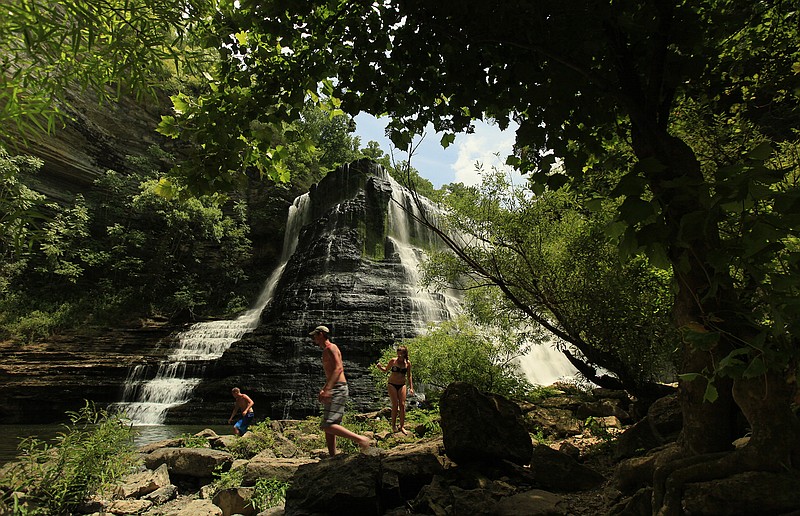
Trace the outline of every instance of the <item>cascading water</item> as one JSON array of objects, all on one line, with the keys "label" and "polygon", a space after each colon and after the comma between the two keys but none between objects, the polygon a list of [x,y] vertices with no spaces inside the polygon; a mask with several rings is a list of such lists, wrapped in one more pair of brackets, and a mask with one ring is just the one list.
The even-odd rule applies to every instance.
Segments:
[{"label": "cascading water", "polygon": [[[406,274],[409,287],[408,297],[413,307],[417,329],[421,333],[426,331],[428,322],[453,319],[461,311],[459,297],[453,291],[435,292],[420,289],[420,269],[425,256],[424,246],[429,249],[441,246],[435,234],[421,222],[423,215],[428,218],[434,217],[438,208],[424,198],[415,199],[409,190],[389,177],[392,188],[392,199],[388,207],[389,238],[393,243]],[[424,215],[421,210],[426,210]]]},{"label": "cascading water", "polygon": [[[415,242],[429,248],[437,247],[436,236],[419,221],[434,218],[439,209],[425,198],[414,198],[410,191],[386,175],[392,185],[392,200],[389,207],[390,238],[394,243],[408,277],[408,286],[420,286],[420,267],[424,258],[424,251],[411,243]],[[530,351],[517,359],[521,371],[530,382],[536,385],[549,385],[557,381],[574,377],[578,370],[550,343],[542,343],[531,347]],[[425,332],[427,321],[439,321],[451,319],[461,311],[459,298],[453,291],[446,291],[441,293],[415,291],[409,296],[418,316],[414,319],[420,332]],[[444,313],[441,307],[443,303],[445,309]]]},{"label": "cascading water", "polygon": [[288,261],[296,249],[301,228],[307,223],[310,215],[308,193],[296,198],[289,211],[280,264],[270,276],[253,308],[249,310],[234,320],[226,320],[197,323],[178,336],[178,344],[166,360],[160,363],[154,376],[148,380],[148,365],[137,365],[130,372],[124,386],[123,399],[117,406],[136,425],[162,425],[168,410],[189,400],[193,390],[200,381],[207,364],[219,358],[235,342],[258,326],[261,314],[272,298],[276,286],[281,277]]}]

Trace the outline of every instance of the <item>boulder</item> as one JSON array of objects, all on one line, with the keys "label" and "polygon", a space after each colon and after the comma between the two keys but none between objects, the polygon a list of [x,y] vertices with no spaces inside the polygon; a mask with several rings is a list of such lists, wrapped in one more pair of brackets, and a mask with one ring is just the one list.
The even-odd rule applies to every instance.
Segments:
[{"label": "boulder", "polygon": [[453,382],[445,390],[440,399],[440,412],[444,446],[448,457],[459,464],[474,462],[493,462],[507,460],[520,464],[527,464],[530,460],[532,448],[531,437],[523,424],[521,410],[516,404],[499,395],[482,393],[473,386],[464,382]]},{"label": "boulder", "polygon": [[222,510],[207,499],[194,499],[178,508],[166,511],[161,513],[161,516],[222,516]]},{"label": "boulder", "polygon": [[163,448],[172,448],[179,447],[183,444],[183,439],[179,437],[174,437],[176,438],[172,438],[150,443],[139,448],[139,452],[143,454],[148,454],[156,450]]},{"label": "boulder", "polygon": [[589,417],[600,417],[615,416],[621,420],[630,420],[629,414],[621,408],[621,401],[617,399],[604,399],[594,402],[587,402],[580,405],[576,411],[575,415],[579,420],[583,420]]},{"label": "boulder", "polygon": [[234,435],[224,435],[214,438],[210,438],[209,441],[212,448],[217,449],[223,449],[227,448],[233,444],[239,438]]},{"label": "boulder", "polygon": [[285,512],[286,516],[313,514],[342,514],[375,515],[382,514],[378,493],[381,461],[379,457],[363,455],[347,455],[341,454],[324,460],[300,466],[292,479],[292,483],[286,493]]},{"label": "boulder", "polygon": [[627,429],[619,436],[614,445],[614,459],[627,458],[650,450],[665,443],[674,441],[682,427],[682,413],[677,393],[658,399],[650,405],[647,416],[642,419]]},{"label": "boulder", "polygon": [[540,432],[546,436],[559,438],[573,435],[580,434],[582,429],[581,424],[575,417],[572,411],[567,409],[554,407],[534,407],[524,415],[524,419],[525,425],[529,432],[534,433]]},{"label": "boulder", "polygon": [[145,465],[150,469],[154,469],[161,465],[166,464],[171,474],[183,476],[202,478],[212,478],[216,470],[228,471],[234,459],[229,453],[218,450],[203,448],[161,448],[148,454],[143,457]]},{"label": "boulder", "polygon": [[123,515],[138,514],[145,511],[153,506],[153,502],[146,500],[140,500],[127,499],[123,500],[114,500],[105,510],[106,512],[117,515]]},{"label": "boulder", "polygon": [[567,504],[563,498],[555,494],[541,490],[530,490],[501,499],[492,508],[491,514],[497,516],[550,516],[567,515]]},{"label": "boulder", "polygon": [[273,478],[285,482],[290,481],[298,469],[302,466],[308,464],[315,463],[315,460],[306,458],[279,458],[269,457],[259,454],[248,462],[243,466],[244,472],[242,483],[245,486],[253,486],[259,478]]},{"label": "boulder", "polygon": [[124,478],[121,484],[115,488],[114,495],[117,498],[139,498],[160,488],[170,485],[170,481],[168,467],[166,464],[162,464],[154,470],[148,470],[130,475]]},{"label": "boulder", "polygon": [[430,483],[434,476],[442,472],[444,468],[436,453],[432,453],[431,447],[406,446],[402,445],[385,453],[382,458],[382,465],[380,479],[381,496],[385,505],[390,507],[400,505],[409,500],[413,500],[424,486]]},{"label": "boulder", "polygon": [[160,505],[165,503],[170,500],[174,499],[178,493],[178,488],[174,485],[171,484],[160,488],[142,497],[142,499],[148,500],[152,502],[156,505]]},{"label": "boulder", "polygon": [[602,484],[605,480],[603,476],[591,469],[577,462],[567,455],[544,445],[536,445],[533,450],[530,462],[530,470],[537,485],[541,488],[564,492],[580,491],[594,488]]},{"label": "boulder", "polygon": [[221,490],[213,497],[212,502],[221,509],[223,516],[230,516],[236,514],[244,516],[254,516],[257,511],[251,504],[254,488],[250,487],[240,487],[238,488],[230,488]]},{"label": "boulder", "polygon": [[630,458],[622,461],[616,466],[614,474],[614,482],[618,490],[624,493],[631,493],[641,488],[652,484],[657,458],[656,454],[651,454],[646,456]]}]

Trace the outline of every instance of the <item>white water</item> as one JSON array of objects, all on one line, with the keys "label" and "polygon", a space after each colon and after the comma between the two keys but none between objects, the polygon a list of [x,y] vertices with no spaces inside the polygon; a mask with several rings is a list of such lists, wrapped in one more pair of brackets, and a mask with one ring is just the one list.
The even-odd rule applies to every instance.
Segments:
[{"label": "white water", "polygon": [[[394,236],[393,240],[407,275],[409,285],[420,285],[420,268],[424,259],[424,250],[413,245],[412,232],[416,239],[431,247],[436,247],[435,235],[419,221],[423,216],[418,205],[410,192],[387,175],[392,184],[393,198],[389,208],[389,217],[390,231]],[[569,380],[579,372],[551,343],[540,343],[532,346],[529,352],[517,359],[521,369],[527,380],[533,384],[546,386],[560,380]],[[422,317],[417,319],[418,331],[424,332],[428,322],[452,319],[461,312],[459,296],[451,289],[441,294],[420,290],[411,293],[411,302],[415,309]],[[427,217],[435,217],[439,209],[424,198],[420,198]],[[446,308],[443,313],[437,296],[439,301],[443,302]]]},{"label": "white water", "polygon": [[308,193],[296,198],[289,211],[280,265],[272,273],[254,306],[236,319],[196,323],[178,336],[178,344],[166,360],[160,363],[154,378],[147,380],[147,365],[137,365],[130,371],[125,383],[122,402],[117,404],[117,408],[125,412],[134,425],[162,425],[168,409],[186,402],[190,399],[193,390],[201,379],[207,363],[220,357],[235,342],[258,326],[261,314],[272,298],[276,286],[289,259],[296,249],[301,228],[307,223],[310,214]]},{"label": "white water", "polygon": [[[413,319],[420,333],[426,332],[428,322],[438,322],[453,319],[461,312],[459,296],[453,291],[434,292],[421,287],[420,269],[425,257],[425,252],[420,244],[430,248],[440,246],[436,241],[438,237],[420,221],[423,215],[411,192],[387,175],[392,185],[392,199],[389,203],[388,216],[390,238],[398,254],[406,275],[406,284],[410,286],[408,296],[416,315]],[[433,217],[437,208],[431,203],[423,206],[428,217]],[[419,200],[425,202],[424,197]]]},{"label": "white water", "polygon": [[556,349],[549,343],[541,343],[533,345],[527,354],[517,359],[520,366],[528,381],[535,385],[548,386],[560,380],[568,380],[574,377],[578,372],[577,370],[560,351]]}]

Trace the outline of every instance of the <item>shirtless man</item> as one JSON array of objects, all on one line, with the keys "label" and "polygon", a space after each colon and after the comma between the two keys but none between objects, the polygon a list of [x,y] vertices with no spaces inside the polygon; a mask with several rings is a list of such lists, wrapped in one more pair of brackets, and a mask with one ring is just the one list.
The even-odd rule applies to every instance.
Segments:
[{"label": "shirtless man", "polygon": [[345,411],[345,406],[349,393],[346,378],[344,373],[341,353],[338,347],[329,340],[330,330],[325,326],[317,326],[309,335],[322,351],[322,360],[326,378],[326,382],[318,396],[318,400],[323,406],[324,410],[320,426],[324,431],[329,454],[332,456],[336,455],[336,437],[340,436],[351,440],[358,445],[362,452],[367,452],[370,447],[370,441],[367,437],[353,433],[340,425]]},{"label": "shirtless man", "polygon": [[238,387],[234,387],[231,391],[234,401],[234,406],[230,417],[227,423],[232,423],[235,416],[240,413],[241,417],[233,427],[234,433],[238,436],[244,435],[247,431],[248,426],[252,423],[254,416],[253,406],[255,402],[247,395],[242,393]]}]

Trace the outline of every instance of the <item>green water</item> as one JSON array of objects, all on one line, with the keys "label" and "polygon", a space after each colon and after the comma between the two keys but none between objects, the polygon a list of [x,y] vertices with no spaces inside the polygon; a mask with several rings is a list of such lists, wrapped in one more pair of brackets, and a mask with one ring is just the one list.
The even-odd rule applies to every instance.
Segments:
[{"label": "green water", "polygon": [[[34,436],[43,441],[54,442],[59,433],[65,431],[65,426],[58,424],[50,424],[46,425],[0,425],[0,465],[13,461],[18,452],[17,448],[22,439]],[[134,445],[139,446],[186,434],[194,434],[206,428],[210,428],[220,435],[233,434],[231,426],[171,425],[134,426]]]}]

